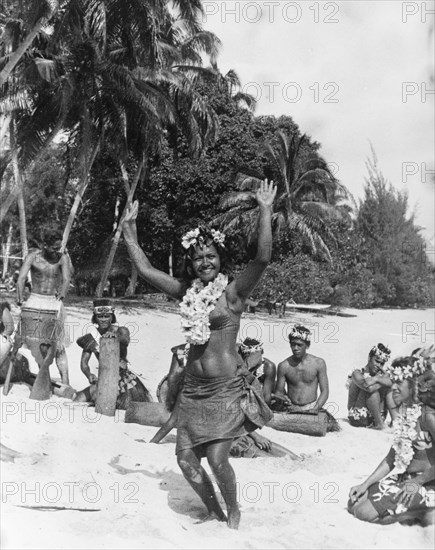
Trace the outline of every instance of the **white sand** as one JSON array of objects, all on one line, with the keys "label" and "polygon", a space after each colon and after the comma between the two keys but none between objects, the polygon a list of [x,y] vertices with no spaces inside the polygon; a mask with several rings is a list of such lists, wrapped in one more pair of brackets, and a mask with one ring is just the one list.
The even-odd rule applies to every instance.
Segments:
[{"label": "white sand", "polygon": [[[395,357],[433,339],[434,311],[356,310],[357,317],[349,318],[293,313],[284,320],[273,317],[248,315],[242,321],[242,336],[261,336],[265,345],[265,355],[277,363],[290,353],[285,335],[295,320],[311,325],[316,335],[310,351],[326,359],[330,384],[329,408],[340,420],[342,431],[319,438],[265,429],[261,433],[301,455],[301,462],[286,458],[231,459],[237,476],[242,514],[240,530],[236,532],[217,522],[195,524],[205,511],[201,502],[181,475],[175,459],[175,431],[159,445],[147,444],[157,428],[123,423],[123,412],[112,418],[96,416],[94,409],[55,397],[45,402],[29,401],[29,387],[15,384],[7,397],[1,396],[1,441],[5,445],[23,454],[13,462],[2,462],[2,544],[4,549],[208,548],[432,548],[434,527],[378,526],[360,522],[346,512],[348,488],[361,482],[381,461],[392,441],[392,433],[350,427],[346,421],[346,376],[353,366],[364,366],[370,346],[380,341],[390,346]],[[118,309],[118,322],[128,325],[133,335],[129,355],[133,370],[143,375],[145,384],[154,394],[158,383],[167,372],[171,356],[170,347],[181,342],[178,317],[174,314],[136,308]],[[87,383],[79,368],[80,348],[73,343],[68,349],[71,384],[81,390]],[[74,340],[85,331],[91,313],[83,308],[69,307],[68,312]],[[53,506],[70,508],[58,511],[27,508],[33,506]],[[57,367],[51,366],[52,377],[58,377]]]}]

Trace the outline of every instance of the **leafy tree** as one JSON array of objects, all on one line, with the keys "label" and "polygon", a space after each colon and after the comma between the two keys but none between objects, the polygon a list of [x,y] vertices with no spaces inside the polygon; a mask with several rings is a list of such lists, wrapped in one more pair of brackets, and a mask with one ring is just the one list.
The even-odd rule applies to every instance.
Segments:
[{"label": "leafy tree", "polygon": [[[339,219],[349,211],[346,207],[339,205],[340,200],[348,198],[348,191],[333,176],[325,161],[317,154],[309,151],[309,138],[305,135],[292,134],[277,131],[275,143],[267,141],[263,144],[262,151],[271,162],[277,176],[275,179],[278,189],[272,222],[275,235],[279,238],[284,234],[298,233],[314,255],[319,252],[331,260],[330,251],[324,240],[325,235],[331,236],[327,222],[332,219]],[[222,200],[221,207],[228,210],[216,219],[226,227],[240,229],[244,227],[251,242],[256,231],[256,221],[258,217],[255,194],[260,182],[258,178],[240,174],[236,183],[237,191],[228,194]]]},{"label": "leafy tree", "polygon": [[427,290],[433,283],[433,275],[426,259],[424,241],[419,228],[415,223],[414,214],[408,214],[408,193],[395,190],[383,175],[378,166],[376,156],[373,151],[373,158],[367,161],[368,175],[364,192],[364,198],[360,205],[356,222],[357,230],[360,234],[367,252],[367,265],[373,274],[373,282],[377,297],[374,305],[414,306],[428,303],[428,297],[433,294]]}]

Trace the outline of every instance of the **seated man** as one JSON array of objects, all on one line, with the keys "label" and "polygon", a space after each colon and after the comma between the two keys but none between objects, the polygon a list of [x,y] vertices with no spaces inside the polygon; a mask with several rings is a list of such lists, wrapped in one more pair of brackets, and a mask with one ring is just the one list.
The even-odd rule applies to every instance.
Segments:
[{"label": "seated man", "polygon": [[[276,402],[272,404],[272,409],[281,412],[301,412],[308,411],[317,412],[322,409],[329,396],[329,386],[326,363],[323,359],[307,353],[311,343],[311,330],[301,325],[295,325],[289,335],[289,339],[292,355],[279,363],[276,388],[274,397]],[[336,431],[340,429],[334,417],[326,411],[328,419],[328,431]]]},{"label": "seated man", "polygon": [[125,410],[129,401],[151,402],[152,398],[150,394],[138,377],[128,367],[127,354],[127,350],[130,340],[130,334],[128,328],[124,327],[119,327],[116,323],[116,318],[112,304],[108,299],[96,299],[94,302],[94,310],[91,322],[95,324],[95,330],[79,338],[76,342],[83,348],[80,367],[83,373],[89,381],[91,385],[76,394],[74,401],[95,403],[97,384],[97,376],[91,372],[89,363],[93,353],[98,360],[99,356],[99,343],[101,336],[110,331],[118,333],[120,344],[120,358],[119,371],[118,394],[116,405],[117,409]]},{"label": "seated man", "polygon": [[376,429],[383,429],[386,416],[389,410],[392,421],[397,417],[397,411],[392,398],[392,380],[384,370],[386,364],[390,356],[390,350],[380,342],[370,350],[366,366],[361,369],[355,369],[348,378],[348,418],[351,425],[357,427],[373,427]]}]

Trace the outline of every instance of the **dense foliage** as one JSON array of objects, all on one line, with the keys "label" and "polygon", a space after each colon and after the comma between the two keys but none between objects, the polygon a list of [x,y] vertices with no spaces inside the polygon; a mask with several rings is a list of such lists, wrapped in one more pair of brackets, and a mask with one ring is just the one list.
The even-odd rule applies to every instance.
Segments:
[{"label": "dense foliage", "polygon": [[[274,243],[273,260],[253,295],[257,300],[331,303],[337,306],[370,307],[385,306],[420,307],[434,304],[434,266],[427,261],[425,244],[408,205],[407,194],[396,190],[382,175],[374,158],[369,161],[363,200],[354,205],[344,183],[335,178],[321,152],[321,145],[305,134],[290,116],[254,116],[252,98],[239,92],[241,85],[233,70],[221,75],[216,62],[220,39],[201,28],[201,0],[174,0],[170,9],[166,0],[143,2],[139,0],[43,0],[33,3],[7,0],[0,21],[0,70],[2,99],[0,103],[0,165],[2,204],[0,211],[0,230],[3,252],[15,254],[43,240],[46,233],[62,233],[78,275],[94,260],[96,272],[110,273],[110,259],[121,233],[117,231],[125,206],[133,197],[139,199],[138,239],[154,266],[179,274],[183,254],[179,244],[182,234],[205,219],[226,230],[229,260],[228,271],[238,273],[255,254],[256,206],[253,196],[260,179],[274,179],[279,185],[273,220]],[[210,66],[202,66],[206,56]]]}]

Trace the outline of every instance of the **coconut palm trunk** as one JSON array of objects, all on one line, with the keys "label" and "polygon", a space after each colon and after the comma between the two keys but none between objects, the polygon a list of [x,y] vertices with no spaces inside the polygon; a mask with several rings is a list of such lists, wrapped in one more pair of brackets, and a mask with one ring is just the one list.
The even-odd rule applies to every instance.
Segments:
[{"label": "coconut palm trunk", "polygon": [[102,297],[105,285],[106,285],[120,239],[122,231],[123,221],[126,214],[127,208],[131,205],[134,194],[145,164],[145,155],[143,155],[142,159],[137,168],[134,180],[132,183],[131,188],[128,184],[128,174],[122,162],[121,165],[121,170],[123,178],[124,187],[129,190],[126,204],[113,239],[110,251],[99,283],[96,292],[96,297],[98,298]]},{"label": "coconut palm trunk", "polygon": [[4,279],[8,271],[9,263],[9,259],[12,241],[12,233],[13,229],[12,224],[9,224],[7,239],[6,243],[2,248],[3,258],[3,262],[2,279]]},{"label": "coconut palm trunk", "polygon": [[26,52],[42,29],[58,10],[58,3],[52,0],[47,3],[48,13],[38,19],[33,27],[24,39],[14,51],[9,56],[9,60],[0,72],[0,87],[4,84],[17,64]]},{"label": "coconut palm trunk", "polygon": [[[34,165],[35,166],[46,150],[52,143],[61,130],[64,120],[62,117],[57,123],[55,127],[44,143],[45,144],[41,147],[29,166],[25,170],[31,171]],[[15,180],[14,184],[7,197],[2,203],[0,209],[0,224],[2,223],[7,214],[9,210],[13,205],[20,193],[20,187]],[[9,120],[10,123],[10,117]]]},{"label": "coconut palm trunk", "polygon": [[81,201],[88,184],[90,171],[100,148],[100,141],[95,145],[87,161],[83,161],[83,176],[75,197],[73,205],[71,208],[68,220],[63,233],[62,242],[60,251],[61,253],[65,252],[70,233]]},{"label": "coconut palm trunk", "polygon": [[14,117],[12,118],[10,124],[10,145],[12,162],[14,186],[17,190],[19,219],[20,237],[23,259],[25,258],[28,252],[27,232],[25,207],[23,193],[23,189],[24,183],[18,160],[18,153],[16,140],[15,123]]}]

